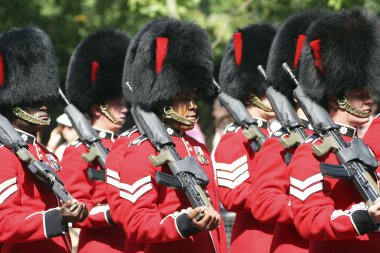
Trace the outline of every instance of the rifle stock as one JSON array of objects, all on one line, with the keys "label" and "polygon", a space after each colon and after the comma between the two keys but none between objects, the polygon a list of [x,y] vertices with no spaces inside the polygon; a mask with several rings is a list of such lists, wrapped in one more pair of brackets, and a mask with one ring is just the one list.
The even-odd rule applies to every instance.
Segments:
[{"label": "rifle stock", "polygon": [[59,93],[63,99],[67,104],[64,110],[65,113],[68,117],[78,135],[80,140],[87,146],[89,150],[88,153],[83,153],[82,158],[88,163],[97,160],[102,168],[101,171],[95,169],[89,168],[87,172],[90,179],[94,180],[105,181],[105,175],[104,171],[106,158],[109,152],[102,143],[100,138],[89,122],[83,114],[77,109],[75,105],[69,103],[60,88]]},{"label": "rifle stock", "polygon": [[289,134],[280,138],[280,141],[284,148],[289,148],[300,145],[307,137],[307,135],[305,131],[305,127],[302,122],[299,118],[294,108],[288,99],[280,92],[276,91],[273,87],[269,85],[267,78],[266,73],[263,67],[259,64],[258,69],[268,86],[265,93],[275,113],[277,120],[279,121],[283,128],[285,128]]},{"label": "rifle stock", "polygon": [[[158,172],[156,174],[156,179],[157,183],[180,190],[184,191],[190,203],[193,208],[204,206],[212,207],[212,206],[202,187],[204,187],[208,184],[209,180],[207,176],[194,158],[190,156],[187,156],[183,159],[181,158],[176,149],[173,141],[161,122],[153,112],[148,112],[137,106],[132,106],[131,112],[137,127],[141,133],[144,133],[153,146],[157,149],[159,153],[157,156],[151,155],[149,158],[153,165],[157,167],[167,163],[173,175],[173,176]],[[201,220],[204,214],[196,217],[197,221]]]},{"label": "rifle stock", "polygon": [[251,148],[257,153],[267,138],[260,129],[257,124],[257,120],[252,117],[248,112],[246,108],[241,101],[238,100],[221,91],[218,85],[214,79],[214,83],[218,88],[218,98],[221,104],[225,107],[228,112],[233,118],[238,125],[243,128],[243,133],[247,139],[251,141]]}]

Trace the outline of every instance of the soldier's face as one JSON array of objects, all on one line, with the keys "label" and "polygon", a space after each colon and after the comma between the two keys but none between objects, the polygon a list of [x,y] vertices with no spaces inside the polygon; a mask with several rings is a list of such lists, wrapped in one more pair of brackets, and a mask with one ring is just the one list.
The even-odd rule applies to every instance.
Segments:
[{"label": "soldier's face", "polygon": [[[369,91],[365,88],[360,88],[362,89],[353,89],[348,91],[345,96],[348,102],[355,107],[360,110],[366,112],[372,113],[371,108],[373,106],[374,102],[370,95]],[[351,126],[357,127],[362,125],[368,122],[369,121],[369,117],[362,118],[352,115],[351,113],[345,112],[347,114],[347,118]]]},{"label": "soldier's face", "polygon": [[127,115],[128,110],[125,105],[124,100],[123,98],[117,98],[119,99],[115,99],[109,100],[107,102],[108,108],[112,115],[120,122],[124,122],[126,118],[126,113]]},{"label": "soldier's face", "polygon": [[[35,118],[46,121],[50,119],[50,117],[48,113],[48,109],[46,105],[44,100],[35,103],[22,105],[21,104],[20,108]],[[16,117],[13,123],[15,127],[16,127],[26,132],[30,133],[34,135],[39,131],[45,128],[46,126],[37,125],[26,121],[17,117]]]},{"label": "soldier's face", "polygon": [[[176,112],[181,116],[187,119],[195,122],[198,118],[197,113],[197,106],[196,101],[197,95],[197,91],[194,89],[177,96],[174,98],[171,105],[174,111]],[[179,129],[185,131],[190,130],[195,126],[191,126],[183,125],[178,122],[173,122],[173,124],[177,124],[173,128]]]}]

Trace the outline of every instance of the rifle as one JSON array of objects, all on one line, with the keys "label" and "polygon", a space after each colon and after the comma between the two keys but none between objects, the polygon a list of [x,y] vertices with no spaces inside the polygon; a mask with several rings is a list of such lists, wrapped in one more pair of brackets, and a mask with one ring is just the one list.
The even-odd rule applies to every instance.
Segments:
[{"label": "rifle", "polygon": [[257,68],[263,77],[268,86],[265,93],[275,113],[277,119],[283,127],[287,130],[288,134],[281,137],[279,140],[283,147],[287,149],[296,146],[300,145],[307,137],[303,123],[298,116],[294,108],[287,98],[286,96],[276,90],[268,84],[266,73],[261,64]]},{"label": "rifle", "polygon": [[[148,156],[152,164],[157,167],[162,165],[167,164],[173,175],[160,172],[156,172],[156,183],[179,190],[184,191],[187,198],[193,208],[204,206],[212,207],[212,206],[202,187],[204,187],[209,183],[209,179],[194,157],[188,156],[182,159],[175,148],[175,145],[171,137],[167,132],[157,115],[152,112],[145,111],[139,105],[131,107],[131,113],[138,129],[141,134],[145,134],[151,143],[159,153],[157,156],[152,155]],[[196,220],[198,221],[202,219],[204,215],[203,213],[196,216]]]},{"label": "rifle", "polygon": [[221,104],[225,107],[228,112],[233,118],[238,125],[243,128],[243,133],[247,139],[251,141],[251,148],[256,152],[258,152],[263,144],[267,138],[260,129],[257,124],[257,120],[252,117],[248,112],[246,108],[241,101],[238,100],[221,91],[220,87],[217,82],[213,80],[214,84],[218,89],[218,98]]},{"label": "rifle", "polygon": [[102,169],[103,170],[97,170],[90,167],[87,171],[88,177],[93,180],[105,181],[105,164],[106,158],[109,152],[107,148],[104,147],[99,136],[90,124],[86,118],[76,107],[76,106],[70,103],[63,93],[61,89],[59,89],[59,93],[67,105],[64,110],[65,113],[68,117],[78,135],[80,140],[86,145],[89,150],[88,153],[83,153],[82,157],[88,164],[96,159],[99,163]]},{"label": "rifle", "polygon": [[313,144],[313,151],[316,156],[322,157],[329,152],[334,152],[338,160],[341,165],[339,166],[322,163],[321,170],[323,175],[346,180],[352,180],[355,186],[363,199],[369,204],[373,204],[380,196],[380,190],[376,183],[373,179],[369,172],[373,172],[379,163],[370,149],[364,143],[361,139],[355,138],[348,143],[343,139],[339,131],[339,127],[335,124],[326,110],[306,96],[294,75],[288,65],[285,62],[282,66],[297,86],[293,93],[314,129],[322,139],[323,143],[319,145]]},{"label": "rifle", "polygon": [[[29,152],[27,143],[23,140],[18,132],[14,128],[8,120],[8,119],[1,115],[0,116],[0,142],[6,147],[10,150],[26,165],[29,170],[38,180],[42,182],[50,189],[55,193],[58,198],[64,202],[66,202],[73,199],[69,192],[64,188],[64,184],[59,177],[49,165],[42,161],[39,161]],[[70,206],[70,211],[75,210],[75,204]]]}]

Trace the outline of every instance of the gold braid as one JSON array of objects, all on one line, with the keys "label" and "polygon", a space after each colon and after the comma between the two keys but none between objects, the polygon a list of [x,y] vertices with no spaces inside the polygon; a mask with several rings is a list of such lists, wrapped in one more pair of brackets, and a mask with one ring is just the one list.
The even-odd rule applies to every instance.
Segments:
[{"label": "gold braid", "polygon": [[199,119],[197,119],[193,121],[185,118],[180,115],[176,112],[175,112],[171,106],[167,106],[169,107],[165,107],[164,110],[163,117],[167,119],[172,119],[176,121],[184,124],[188,126],[191,126],[195,124],[198,120]]},{"label": "gold braid", "polygon": [[252,97],[250,99],[251,103],[255,106],[267,112],[273,112],[272,108],[264,104],[256,95],[252,95]]},{"label": "gold braid", "polygon": [[100,109],[102,114],[109,120],[113,123],[119,125],[121,125],[125,122],[121,121],[120,121],[110,112],[108,108],[108,104],[103,104],[105,105],[100,105]]},{"label": "gold braid", "polygon": [[355,116],[362,118],[368,118],[371,114],[370,112],[366,112],[361,110],[360,109],[355,107],[349,103],[345,97],[341,98],[340,97],[337,101],[339,108],[346,111]]},{"label": "gold braid", "polygon": [[12,111],[14,114],[16,116],[30,123],[36,124],[37,125],[46,126],[50,125],[50,118],[47,120],[45,120],[39,119],[26,112],[19,107],[16,107],[12,109]]}]

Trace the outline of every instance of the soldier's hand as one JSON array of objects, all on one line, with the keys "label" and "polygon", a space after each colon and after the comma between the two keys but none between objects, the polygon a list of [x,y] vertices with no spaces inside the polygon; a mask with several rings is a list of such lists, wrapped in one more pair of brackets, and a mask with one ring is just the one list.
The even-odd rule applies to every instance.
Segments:
[{"label": "soldier's hand", "polygon": [[[188,213],[188,216],[192,221],[193,226],[199,230],[203,231],[204,230],[213,230],[219,226],[220,224],[220,214],[211,207],[207,207],[205,206],[203,207],[198,207],[192,210]],[[196,219],[197,215],[202,214],[203,212],[203,218],[201,218],[198,222]]]},{"label": "soldier's hand", "polygon": [[69,201],[62,204],[61,209],[61,213],[62,221],[75,223],[76,222],[81,222],[87,217],[88,213],[88,211],[86,205],[82,203],[75,200],[76,201]]},{"label": "soldier's hand", "polygon": [[374,222],[379,224],[380,222],[380,199],[377,199],[373,205],[372,205],[368,208],[368,212],[374,221]]}]

